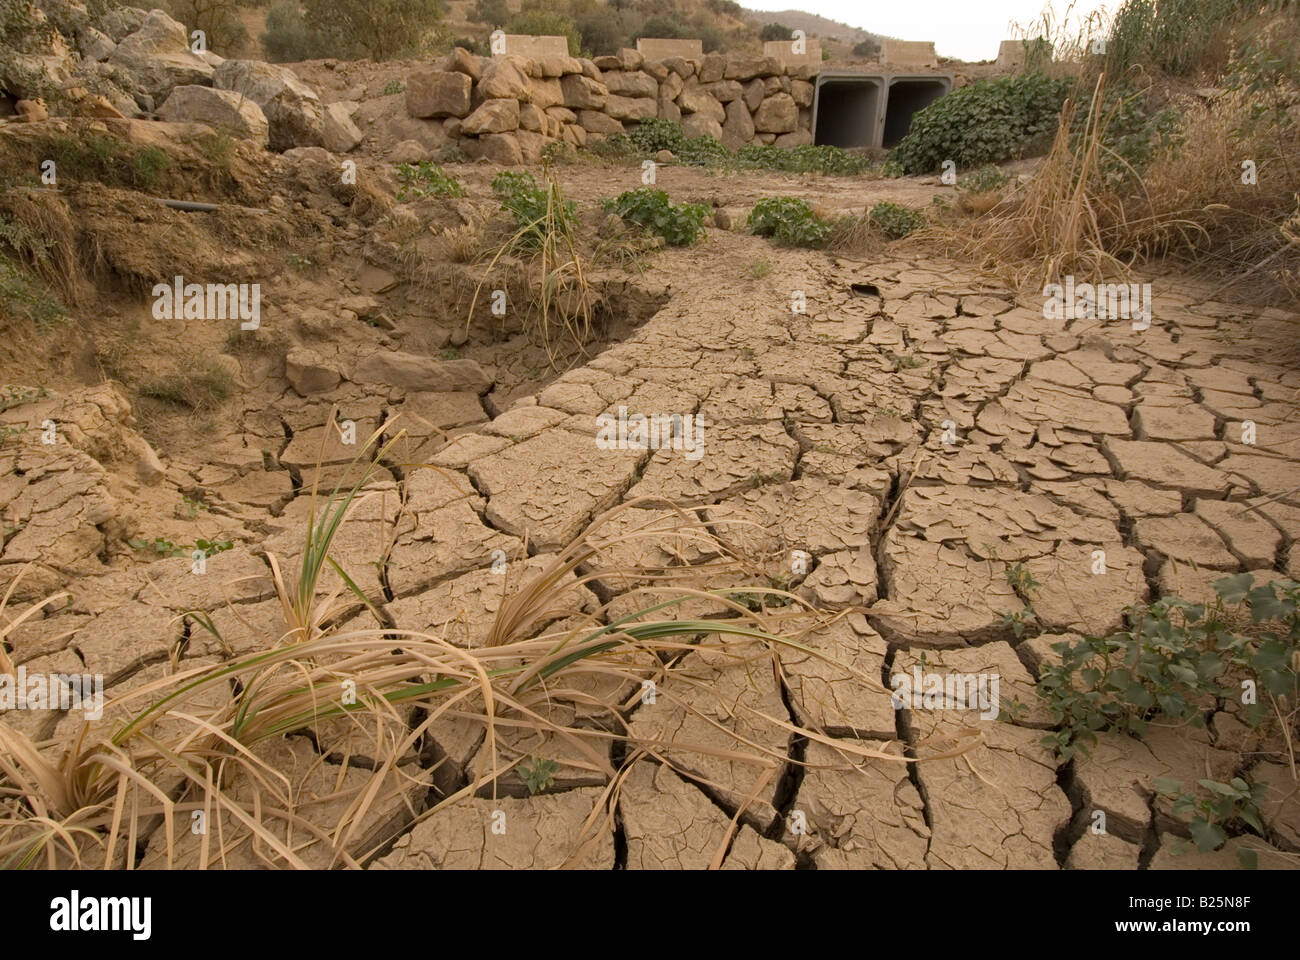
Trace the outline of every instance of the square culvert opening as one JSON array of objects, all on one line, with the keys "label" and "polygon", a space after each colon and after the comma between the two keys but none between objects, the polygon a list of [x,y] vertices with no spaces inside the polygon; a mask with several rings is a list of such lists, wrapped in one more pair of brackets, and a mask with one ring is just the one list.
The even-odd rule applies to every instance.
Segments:
[{"label": "square culvert opening", "polygon": [[891,79],[887,98],[882,146],[888,149],[896,146],[910,130],[912,116],[951,91],[951,81],[945,77],[907,78]]},{"label": "square culvert opening", "polygon": [[814,111],[814,143],[818,145],[831,145],[845,148],[874,146],[878,144],[880,111],[884,87],[882,77],[852,76],[827,76],[823,74],[818,81]]}]

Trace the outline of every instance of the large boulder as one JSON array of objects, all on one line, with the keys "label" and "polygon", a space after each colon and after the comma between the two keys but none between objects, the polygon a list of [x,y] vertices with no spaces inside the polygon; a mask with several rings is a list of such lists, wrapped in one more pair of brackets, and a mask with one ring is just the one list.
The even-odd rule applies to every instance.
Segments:
[{"label": "large boulder", "polygon": [[520,119],[519,102],[513,99],[490,99],[485,101],[462,122],[461,133],[468,135],[509,132],[518,128]]},{"label": "large boulder", "polygon": [[705,55],[699,66],[697,74],[700,84],[706,84],[723,79],[727,66],[727,59],[722,55],[715,52]]},{"label": "large boulder", "polygon": [[684,90],[678,98],[677,103],[684,114],[690,114],[699,113],[719,124],[725,120],[726,112],[723,106],[712,96],[697,89]]},{"label": "large boulder", "polygon": [[285,369],[286,377],[295,390],[302,396],[329,392],[339,385],[341,377],[338,370],[334,366],[323,359],[319,353],[306,347],[294,346],[287,354],[285,360]]},{"label": "large boulder", "polygon": [[443,59],[443,65],[446,70],[460,72],[470,77],[472,81],[477,81],[481,76],[484,66],[484,59],[471,53],[462,47],[456,47]]},{"label": "large boulder", "polygon": [[489,61],[485,66],[478,82],[478,95],[483,99],[528,99],[527,93],[530,83],[525,64],[520,58],[506,57]]},{"label": "large boulder", "polygon": [[541,79],[532,81],[526,100],[544,110],[550,107],[563,105],[564,99],[563,89],[559,79]]},{"label": "large boulder", "polygon": [[156,101],[163,100],[174,87],[182,85],[211,85],[215,68],[189,49],[185,27],[160,10],[152,10],[139,28],[119,42],[108,58],[109,63],[127,73],[141,89]]},{"label": "large boulder", "polygon": [[474,140],[465,140],[467,154],[476,159],[482,158],[504,166],[517,166],[525,160],[517,132],[505,133],[485,134]]},{"label": "large boulder", "polygon": [[405,93],[407,113],[412,117],[423,118],[465,117],[470,112],[472,80],[468,74],[457,71],[426,70],[416,70],[408,76]]},{"label": "large boulder", "polygon": [[78,37],[78,48],[85,60],[92,62],[97,62],[107,60],[116,48],[116,43],[106,34],[92,27],[87,27]]},{"label": "large boulder", "polygon": [[794,132],[797,128],[798,108],[792,97],[785,93],[778,93],[763,100],[754,116],[755,129],[760,132],[777,134]]},{"label": "large boulder", "polygon": [[363,139],[363,135],[352,119],[347,104],[337,101],[326,106],[324,110],[324,124],[322,136],[322,146],[333,153],[347,153],[359,145]]},{"label": "large boulder", "polygon": [[574,109],[599,110],[604,107],[609,91],[604,84],[591,79],[584,75],[569,75],[562,78],[560,82],[563,96],[563,106]]},{"label": "large boulder", "polygon": [[610,93],[627,97],[654,97],[658,95],[658,82],[651,76],[643,71],[627,72],[619,72],[611,71],[605,75],[605,83]]},{"label": "large boulder", "polygon": [[94,22],[94,26],[111,38],[114,43],[118,43],[141,28],[149,15],[149,11],[140,8],[130,7],[120,7],[106,12]]},{"label": "large boulder", "polygon": [[733,100],[726,106],[726,120],[722,127],[722,135],[720,139],[727,148],[734,151],[753,140],[756,131],[752,117],[743,100]]},{"label": "large boulder", "polygon": [[700,90],[724,104],[728,103],[742,97],[744,89],[737,80],[722,80],[702,86]]},{"label": "large boulder", "polygon": [[605,113],[610,117],[616,120],[639,120],[658,117],[658,102],[656,98],[636,98],[616,96],[611,94],[606,100]]},{"label": "large boulder", "polygon": [[721,141],[723,134],[722,126],[714,118],[698,112],[686,116],[682,121],[682,130],[687,137],[692,138],[703,136],[710,136]]},{"label": "large boulder", "polygon": [[254,102],[234,92],[195,85],[176,86],[158,110],[158,116],[164,121],[203,123],[239,138],[253,140],[265,146],[268,138],[268,122],[260,107]]},{"label": "large boulder", "polygon": [[222,63],[213,73],[213,85],[220,89],[231,90],[252,100],[262,108],[269,125],[269,147],[279,152],[296,147],[322,145],[325,125],[324,109],[315,91],[287,68],[258,61],[231,59]]},{"label": "large boulder", "polygon": [[606,114],[595,110],[584,110],[579,110],[579,124],[589,133],[612,134],[625,132],[622,123]]}]

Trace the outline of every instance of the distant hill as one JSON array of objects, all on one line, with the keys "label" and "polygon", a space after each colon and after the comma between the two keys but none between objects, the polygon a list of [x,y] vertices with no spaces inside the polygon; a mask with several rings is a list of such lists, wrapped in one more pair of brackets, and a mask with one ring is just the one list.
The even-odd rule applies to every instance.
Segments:
[{"label": "distant hill", "polygon": [[792,29],[801,29],[809,36],[835,40],[850,47],[867,39],[873,39],[877,41],[894,38],[872,33],[870,31],[799,10],[787,10],[774,12],[745,9],[745,14],[760,24],[776,23]]}]

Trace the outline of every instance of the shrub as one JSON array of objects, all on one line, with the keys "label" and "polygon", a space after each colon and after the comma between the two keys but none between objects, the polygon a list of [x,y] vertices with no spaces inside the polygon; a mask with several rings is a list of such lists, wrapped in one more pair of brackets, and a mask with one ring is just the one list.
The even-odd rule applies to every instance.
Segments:
[{"label": "shrub", "polygon": [[781,41],[788,41],[793,39],[793,32],[791,28],[782,24],[776,23],[767,23],[760,29],[759,36],[760,41],[766,42]]},{"label": "shrub", "polygon": [[830,232],[830,225],[815,213],[805,200],[797,198],[781,197],[762,199],[755,204],[748,218],[748,224],[753,234],[772,237],[779,244],[814,248],[823,246]]},{"label": "shrub", "polygon": [[305,19],[301,8],[296,0],[286,0],[270,7],[266,18],[264,31],[260,39],[268,57],[275,62],[295,62],[312,59],[319,59],[338,54],[328,37],[313,28]]},{"label": "shrub", "polygon": [[639,152],[653,154],[660,150],[670,150],[677,154],[685,138],[680,123],[668,119],[648,118],[639,122],[636,128],[627,136],[629,141]]},{"label": "shrub", "polygon": [[1059,112],[1072,84],[1067,80],[1052,78],[1038,71],[1024,74],[976,81],[934,102],[913,116],[910,131],[891,153],[891,158],[906,174],[920,174],[938,169],[946,159],[962,167],[1002,162],[1019,155],[1038,142],[1046,143],[1055,129]]},{"label": "shrub", "polygon": [[703,204],[672,204],[664,191],[648,187],[625,192],[616,199],[604,201],[604,207],[622,218],[664,238],[669,245],[682,246],[694,244],[703,233],[703,221],[709,213],[709,207]]},{"label": "shrub", "polygon": [[440,166],[429,161],[423,160],[415,165],[404,163],[398,165],[396,171],[399,182],[403,185],[396,196],[399,202],[412,198],[416,199],[431,196],[443,196],[460,197],[464,195],[464,190],[457,180],[444,172]]},{"label": "shrub", "polygon": [[[0,253],[0,316],[5,322],[0,325],[0,329],[7,329],[12,333],[9,321],[19,321],[25,326],[35,327],[39,332],[46,332],[68,319],[68,312],[52,292],[41,282],[29,276]],[[4,409],[4,404],[0,402],[0,409]]]},{"label": "shrub", "polygon": [[900,239],[925,225],[925,215],[920,211],[911,209],[892,202],[882,202],[875,205],[869,213],[869,225],[890,239]]},{"label": "shrub", "polygon": [[329,38],[340,49],[355,45],[375,61],[391,59],[403,53],[418,50],[425,36],[441,18],[443,11],[441,0],[368,0],[364,3],[357,3],[352,0],[303,0],[306,22],[316,31]]},{"label": "shrub", "polygon": [[878,41],[872,39],[868,39],[860,42],[853,47],[852,52],[855,56],[866,58],[873,58],[879,54],[881,47]]},{"label": "shrub", "polygon": [[190,30],[198,29],[204,32],[208,49],[223,56],[230,57],[242,51],[250,40],[248,32],[236,13],[236,4],[231,0],[169,0],[166,4],[167,11]]},{"label": "shrub", "polygon": [[506,33],[545,36],[566,36],[569,54],[576,57],[582,54],[582,37],[573,21],[568,17],[541,9],[530,9],[513,17],[505,24]]},{"label": "shrub", "polygon": [[468,8],[466,19],[471,22],[482,23],[494,28],[503,26],[512,18],[506,0],[477,0],[474,4]]},{"label": "shrub", "polygon": [[683,140],[675,153],[682,162],[708,166],[728,166],[734,164],[735,156],[717,139],[709,135]]}]

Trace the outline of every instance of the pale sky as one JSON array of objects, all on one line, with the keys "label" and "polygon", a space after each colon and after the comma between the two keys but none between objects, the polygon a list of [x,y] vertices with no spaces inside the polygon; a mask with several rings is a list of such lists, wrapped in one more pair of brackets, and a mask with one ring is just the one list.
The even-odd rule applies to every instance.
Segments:
[{"label": "pale sky", "polygon": [[[974,61],[996,58],[1000,40],[1014,38],[1011,23],[1028,24],[1037,21],[1047,5],[1047,0],[740,0],[747,9],[773,11],[798,9],[873,32],[907,40],[934,41],[938,55]],[[1077,0],[1073,5],[1064,0],[1053,5],[1058,15],[1068,10],[1071,21],[1080,19],[1095,10],[1106,8],[1112,10],[1119,4],[1113,0]]]}]

